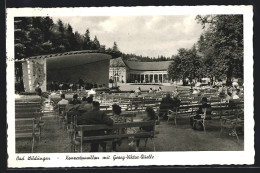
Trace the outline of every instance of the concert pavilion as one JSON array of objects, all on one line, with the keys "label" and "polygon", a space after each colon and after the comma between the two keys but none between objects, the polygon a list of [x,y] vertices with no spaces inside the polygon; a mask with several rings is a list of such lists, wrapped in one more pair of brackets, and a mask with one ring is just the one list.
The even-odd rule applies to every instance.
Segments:
[{"label": "concert pavilion", "polygon": [[104,84],[108,87],[109,77],[109,65],[110,59],[114,57],[114,54],[109,52],[103,51],[88,50],[86,51],[77,51],[45,55],[31,57],[17,61],[18,62],[22,63],[23,79],[24,87],[26,92],[34,92],[34,89],[37,84],[40,84],[42,91],[46,91],[47,84],[53,81],[64,82],[73,82],[70,80],[74,79],[76,82],[80,79],[91,83]]}]

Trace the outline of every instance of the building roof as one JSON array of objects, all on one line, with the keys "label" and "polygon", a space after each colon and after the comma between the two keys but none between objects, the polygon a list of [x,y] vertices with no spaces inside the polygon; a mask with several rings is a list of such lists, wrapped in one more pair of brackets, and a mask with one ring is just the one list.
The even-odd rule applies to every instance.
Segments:
[{"label": "building roof", "polygon": [[119,58],[111,59],[110,62],[110,67],[126,67],[126,65],[120,56]]},{"label": "building roof", "polygon": [[147,71],[162,71],[167,70],[172,61],[168,61],[152,62],[145,62],[129,61],[124,61],[127,67],[132,70]]},{"label": "building roof", "polygon": [[115,55],[117,55],[117,52],[110,51],[106,50],[83,50],[79,51],[73,51],[61,53],[57,53],[45,55],[41,55],[35,56],[24,58],[20,60],[16,60],[16,62],[23,62],[27,60],[42,58],[50,58],[64,56],[78,55],[87,54],[93,53],[94,54],[98,54],[96,53],[111,55],[112,57],[110,58],[115,58],[119,57]]},{"label": "building roof", "polygon": [[85,53],[83,54],[73,54],[56,56],[49,58],[46,59],[47,65],[47,67],[49,70],[54,69],[61,69],[69,67],[75,67],[81,65],[92,63],[99,61],[101,61],[108,60],[112,58],[111,56],[107,54],[97,53]]}]

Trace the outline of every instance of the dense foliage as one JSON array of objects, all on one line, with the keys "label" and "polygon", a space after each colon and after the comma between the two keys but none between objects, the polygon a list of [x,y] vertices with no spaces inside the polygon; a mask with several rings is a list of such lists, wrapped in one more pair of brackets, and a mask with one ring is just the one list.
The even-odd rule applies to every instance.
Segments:
[{"label": "dense foliage", "polygon": [[239,78],[243,78],[243,19],[243,15],[209,15],[203,16],[197,15],[196,20],[201,23],[205,31],[200,38],[198,42],[199,51],[203,53],[204,57],[203,62],[204,60],[205,68],[210,69],[206,72],[211,76],[214,76],[218,78],[222,78],[225,77],[227,85],[230,85],[232,77]]},{"label": "dense foliage", "polygon": [[185,85],[184,79],[189,78],[189,80],[194,79],[198,79],[202,77],[209,77],[213,82],[213,79],[217,80],[222,79],[226,79],[226,84],[230,86],[232,82],[232,78],[238,78],[243,79],[243,15],[209,15],[203,16],[197,15],[196,20],[203,26],[204,32],[200,37],[196,45],[196,50],[194,46],[192,49],[179,49],[178,54],[175,56],[174,61],[168,69],[168,73],[171,79],[176,80],[183,79]]},{"label": "dense foliage", "polygon": [[60,20],[55,24],[51,18],[47,17],[18,17],[14,19],[15,23],[15,59],[20,59],[32,56],[48,54],[55,53],[60,53],[69,51],[88,50],[95,50],[100,48],[100,44],[97,37],[96,35],[92,41],[90,37],[90,32],[88,28],[83,36],[77,32],[73,32],[73,27],[69,24],[65,24]]},{"label": "dense foliage", "polygon": [[188,84],[187,83],[186,79],[189,79],[190,83],[191,81],[192,83],[193,79],[199,79],[203,77],[203,74],[201,70],[202,68],[202,62],[200,58],[197,53],[195,46],[193,46],[192,49],[186,49],[182,48],[178,50],[178,53],[175,57],[174,55],[174,60],[171,64],[168,69],[169,78],[173,80],[182,80],[184,85]]},{"label": "dense foliage", "polygon": [[[186,78],[190,81],[201,79],[203,77],[209,77],[213,82],[213,79],[226,79],[226,82],[229,86],[233,77],[243,79],[243,15],[208,15],[202,16],[198,15],[195,20],[202,25],[204,31],[197,42],[191,49],[180,48],[177,54],[170,57],[161,56],[155,57],[151,57],[139,55],[122,53],[121,57],[125,60],[138,61],[173,61],[168,70],[169,78],[175,80],[183,80],[183,84],[187,84]],[[23,58],[40,55],[55,53],[61,53],[69,51],[90,50],[95,50],[100,49],[101,45],[96,35],[93,40],[90,37],[90,32],[87,27],[85,33],[86,34],[82,35],[76,31],[74,33],[72,26],[69,24],[65,24],[60,20],[56,23],[49,17],[17,17],[14,19],[15,35],[15,59],[19,60]],[[117,51],[121,53],[119,47],[115,41],[113,47],[108,49],[113,57],[118,55]],[[21,64],[16,64],[16,75],[18,80],[22,82]]]}]

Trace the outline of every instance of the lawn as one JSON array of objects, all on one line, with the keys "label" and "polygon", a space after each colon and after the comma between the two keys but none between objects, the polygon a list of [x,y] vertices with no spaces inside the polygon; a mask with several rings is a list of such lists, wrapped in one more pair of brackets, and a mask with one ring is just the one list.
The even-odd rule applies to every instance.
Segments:
[{"label": "lawn", "polygon": [[[168,124],[166,121],[161,121],[159,125],[156,126],[156,130],[160,132],[159,133],[154,140],[156,148],[156,151],[242,151],[244,148],[244,143],[243,136],[240,136],[240,141],[238,144],[234,136],[230,136],[226,133],[219,137],[219,120],[210,120],[206,127],[206,134],[202,131],[193,130],[190,126],[188,117],[181,117],[177,119],[177,128],[172,119]],[[35,150],[36,153],[68,153],[72,152],[71,147],[70,139],[67,133],[58,122],[59,121],[55,120],[53,115],[49,115],[42,118],[45,120],[45,125],[43,128],[41,141],[37,143]],[[19,140],[16,144],[16,153],[30,153],[31,148],[30,141],[24,140]],[[118,152],[129,152],[134,151],[134,148],[128,145],[129,140],[124,140],[121,146],[116,148]],[[144,141],[141,141],[140,146],[140,152],[153,151],[153,146],[150,140],[149,140],[145,149],[144,148]],[[84,152],[89,152],[89,145],[86,144],[84,148]],[[111,146],[109,143],[106,150],[110,151]],[[141,114],[136,117],[140,118]]]}]

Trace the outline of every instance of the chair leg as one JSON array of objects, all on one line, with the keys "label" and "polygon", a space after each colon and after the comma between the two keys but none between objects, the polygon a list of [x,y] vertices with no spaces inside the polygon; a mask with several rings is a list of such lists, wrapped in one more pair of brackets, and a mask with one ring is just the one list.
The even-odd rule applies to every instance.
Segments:
[{"label": "chair leg", "polygon": [[205,123],[203,123],[203,128],[205,134],[206,132],[205,127]]},{"label": "chair leg", "polygon": [[237,134],[236,129],[234,129],[234,132],[236,136],[237,140],[238,144],[239,142],[239,138]]},{"label": "chair leg", "polygon": [[144,149],[146,149],[146,145],[147,145],[148,138],[145,138],[145,145]]},{"label": "chair leg", "polygon": [[154,144],[153,138],[150,138],[153,144],[153,151],[156,151],[155,146],[155,142]]},{"label": "chair leg", "polygon": [[174,118],[175,124],[177,128],[177,118],[175,114]]},{"label": "chair leg", "polygon": [[32,154],[34,151],[34,147],[35,139],[33,135],[32,140]]},{"label": "chair leg", "polygon": [[219,134],[219,137],[221,137],[223,132],[223,128],[222,126]]},{"label": "chair leg", "polygon": [[81,139],[81,154],[83,150],[83,141]]}]

